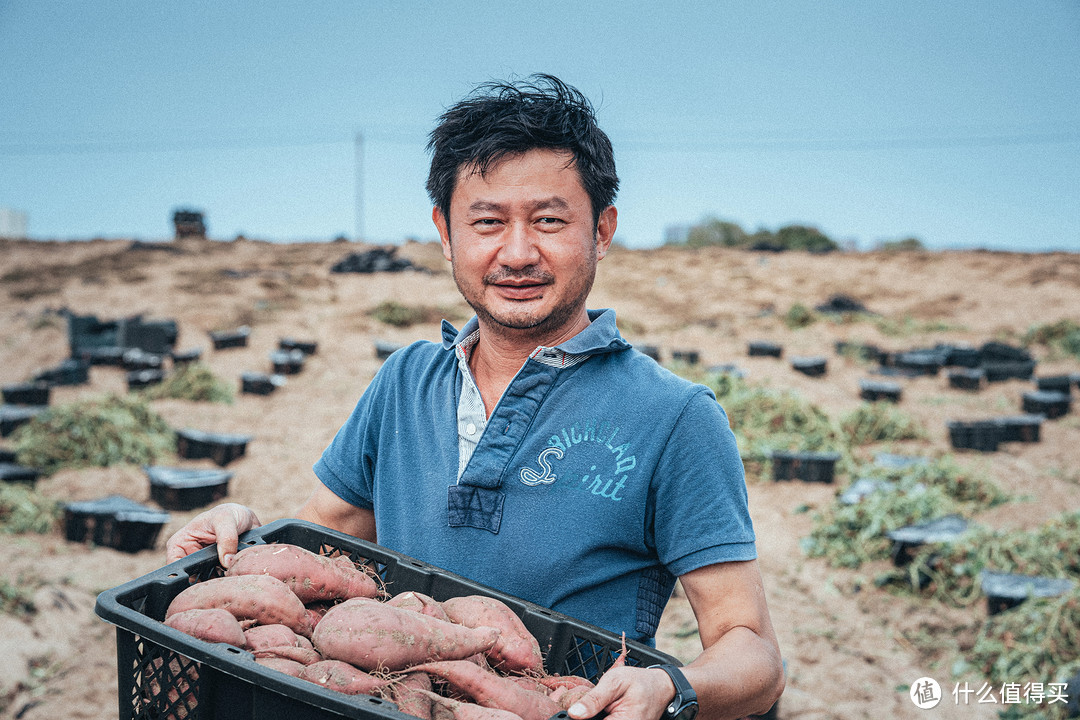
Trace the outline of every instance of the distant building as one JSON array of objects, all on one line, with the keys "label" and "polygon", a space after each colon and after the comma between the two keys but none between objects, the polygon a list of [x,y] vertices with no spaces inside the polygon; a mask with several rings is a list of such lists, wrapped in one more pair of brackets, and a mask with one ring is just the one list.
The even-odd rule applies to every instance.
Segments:
[{"label": "distant building", "polygon": [[206,238],[206,229],[203,212],[187,209],[177,209],[173,215],[173,221],[175,229],[175,235],[177,239],[188,237],[193,237]]},{"label": "distant building", "polygon": [[27,239],[27,234],[28,218],[27,213],[7,208],[0,208],[0,238],[17,239]]},{"label": "distant building", "polygon": [[679,225],[670,225],[665,227],[664,232],[664,245],[685,245],[688,240],[691,228],[691,225],[685,224]]}]

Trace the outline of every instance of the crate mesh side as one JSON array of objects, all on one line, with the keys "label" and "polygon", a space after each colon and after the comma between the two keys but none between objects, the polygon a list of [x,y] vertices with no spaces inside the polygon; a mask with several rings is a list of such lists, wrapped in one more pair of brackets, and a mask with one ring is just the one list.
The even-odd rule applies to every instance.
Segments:
[{"label": "crate mesh side", "polygon": [[195,720],[198,716],[198,704],[200,691],[199,674],[200,664],[191,659],[168,650],[139,636],[130,635],[134,653],[128,666],[130,684],[128,702],[132,720]]},{"label": "crate mesh side", "polygon": [[[583,676],[594,682],[614,663],[620,653],[621,649],[607,646],[579,636],[575,636],[571,647],[564,658],[562,668],[556,672],[560,674]],[[625,660],[626,666],[640,666],[640,660],[628,654]]]}]

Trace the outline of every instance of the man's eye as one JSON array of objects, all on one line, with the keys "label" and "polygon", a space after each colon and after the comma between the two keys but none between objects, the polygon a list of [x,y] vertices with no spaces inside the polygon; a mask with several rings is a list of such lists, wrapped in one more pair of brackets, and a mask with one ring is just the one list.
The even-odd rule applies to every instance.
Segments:
[{"label": "man's eye", "polygon": [[483,218],[477,220],[472,223],[476,226],[485,227],[490,227],[498,225],[500,221],[496,219],[492,218]]},{"label": "man's eye", "polygon": [[564,224],[564,221],[562,219],[554,217],[543,217],[539,218],[537,222],[542,225],[549,225],[551,226]]}]

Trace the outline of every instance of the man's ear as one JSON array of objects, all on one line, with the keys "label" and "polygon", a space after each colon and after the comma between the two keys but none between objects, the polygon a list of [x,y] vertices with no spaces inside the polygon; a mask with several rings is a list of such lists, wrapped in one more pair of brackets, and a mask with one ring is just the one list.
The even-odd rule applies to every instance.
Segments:
[{"label": "man's ear", "polygon": [[432,219],[439,233],[445,259],[450,262],[452,258],[450,243],[450,238],[447,219],[437,205],[432,210]]},{"label": "man's ear", "polygon": [[597,250],[597,259],[599,260],[605,257],[611,245],[617,225],[617,210],[615,206],[611,205],[604,209],[598,218],[596,234]]}]

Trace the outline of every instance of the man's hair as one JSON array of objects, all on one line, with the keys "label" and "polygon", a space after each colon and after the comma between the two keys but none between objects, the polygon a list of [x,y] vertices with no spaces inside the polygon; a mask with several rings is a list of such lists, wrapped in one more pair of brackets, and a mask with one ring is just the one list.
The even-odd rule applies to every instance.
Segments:
[{"label": "man's hair", "polygon": [[503,160],[536,149],[549,149],[569,152],[591,202],[594,226],[604,209],[613,204],[618,186],[613,150],[609,138],[597,125],[592,105],[581,92],[551,75],[537,73],[524,82],[486,82],[441,115],[427,145],[432,157],[426,188],[431,200],[447,219],[452,196],[461,168],[471,168],[483,175]]}]

